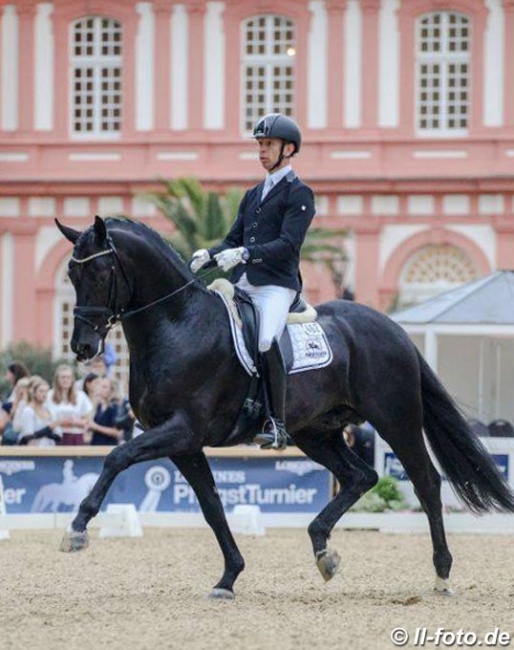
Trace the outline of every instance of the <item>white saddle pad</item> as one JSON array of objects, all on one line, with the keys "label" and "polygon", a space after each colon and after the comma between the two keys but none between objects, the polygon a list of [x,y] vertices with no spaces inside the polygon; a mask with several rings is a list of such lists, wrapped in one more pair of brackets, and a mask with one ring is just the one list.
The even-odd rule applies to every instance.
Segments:
[{"label": "white saddle pad", "polygon": [[[306,323],[287,324],[293,350],[293,365],[287,374],[292,374],[325,367],[332,362],[333,354],[324,331],[318,322],[310,322]],[[227,298],[222,292],[216,291],[224,303],[228,313],[235,350],[241,365],[250,376],[258,374],[252,359],[246,347],[241,329],[235,321],[231,306]]]}]

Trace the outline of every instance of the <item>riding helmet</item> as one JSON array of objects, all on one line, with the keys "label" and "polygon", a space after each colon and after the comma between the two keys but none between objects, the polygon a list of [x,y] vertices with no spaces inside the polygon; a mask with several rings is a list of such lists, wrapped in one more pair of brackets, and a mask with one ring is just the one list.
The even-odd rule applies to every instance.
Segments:
[{"label": "riding helmet", "polygon": [[252,138],[277,138],[286,142],[290,142],[295,145],[295,153],[299,152],[302,138],[300,129],[293,119],[280,113],[270,113],[261,118],[255,127],[252,134]]}]

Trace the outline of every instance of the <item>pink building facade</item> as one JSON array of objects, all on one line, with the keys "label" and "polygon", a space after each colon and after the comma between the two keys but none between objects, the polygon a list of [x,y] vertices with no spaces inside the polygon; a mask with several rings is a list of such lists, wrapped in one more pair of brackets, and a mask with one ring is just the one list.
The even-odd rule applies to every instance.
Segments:
[{"label": "pink building facade", "polygon": [[[514,268],[514,0],[309,0],[257,1],[87,0],[0,0],[0,347],[22,339],[53,346],[57,354],[68,354],[73,294],[64,276],[69,247],[53,225],[54,216],[79,229],[90,225],[92,216],[122,214],[143,219],[163,232],[170,227],[140,195],[160,177],[196,176],[209,188],[247,187],[262,177],[253,141],[246,138],[251,124],[263,113],[280,110],[294,116],[302,126],[305,141],[294,167],[317,193],[317,224],[348,230],[344,243],[349,259],[341,270],[343,281],[360,301],[382,309],[414,302],[500,268]],[[307,271],[306,292],[313,302],[334,297],[335,286],[322,268]]]}]

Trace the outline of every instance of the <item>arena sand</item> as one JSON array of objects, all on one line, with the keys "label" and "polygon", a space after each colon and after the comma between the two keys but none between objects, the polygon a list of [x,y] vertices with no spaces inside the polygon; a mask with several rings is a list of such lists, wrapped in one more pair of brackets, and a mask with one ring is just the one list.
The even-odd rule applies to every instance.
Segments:
[{"label": "arena sand", "polygon": [[0,650],[108,650],[203,649],[215,650],[308,649],[392,650],[391,631],[400,625],[414,637],[416,628],[426,626],[432,635],[439,626],[456,633],[461,629],[481,635],[496,628],[512,634],[510,647],[514,648],[514,566],[512,538],[507,536],[454,536],[449,539],[454,558],[453,583],[456,596],[449,598],[432,593],[431,544],[427,535],[387,535],[374,532],[335,531],[330,544],[342,555],[341,571],[326,585],[315,567],[306,530],[270,530],[264,538],[238,537],[238,541],[248,566],[236,584],[237,600],[230,602],[210,601],[205,596],[221,575],[222,561],[220,552],[210,530],[146,529],[143,539],[99,539],[93,529],[90,549],[82,553],[68,555],[57,552],[61,531],[13,532],[10,540],[0,542]]}]

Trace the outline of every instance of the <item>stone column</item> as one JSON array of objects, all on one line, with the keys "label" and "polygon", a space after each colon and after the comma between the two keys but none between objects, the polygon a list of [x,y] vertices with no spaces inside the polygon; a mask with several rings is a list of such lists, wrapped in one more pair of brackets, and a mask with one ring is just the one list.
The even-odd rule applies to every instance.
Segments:
[{"label": "stone column", "polygon": [[332,64],[335,74],[329,76],[327,93],[328,109],[327,121],[329,129],[341,129],[343,125],[344,105],[344,21],[347,5],[347,0],[326,0],[326,6],[328,17],[328,65],[330,70]]},{"label": "stone column", "polygon": [[25,133],[32,132],[34,128],[34,104],[35,100],[34,87],[34,73],[35,55],[34,48],[36,3],[26,0],[17,0],[16,7],[19,19],[19,54],[18,75],[19,81],[18,86],[19,108],[19,131]]},{"label": "stone column", "polygon": [[155,128],[156,132],[167,132],[170,128],[171,90],[170,86],[171,82],[171,45],[170,38],[171,16],[173,5],[170,0],[154,0],[155,24]]},{"label": "stone column", "polygon": [[189,62],[188,79],[188,126],[190,130],[197,131],[203,129],[204,87],[204,20],[206,9],[205,3],[200,0],[190,0],[187,5],[188,19],[188,58]]},{"label": "stone column", "polygon": [[504,113],[504,122],[505,126],[514,127],[514,0],[503,0],[504,18]]},{"label": "stone column", "polygon": [[379,13],[381,0],[360,0],[361,9],[363,15],[362,38],[362,125],[363,129],[373,129],[377,128],[378,122],[378,78],[379,28]]}]

